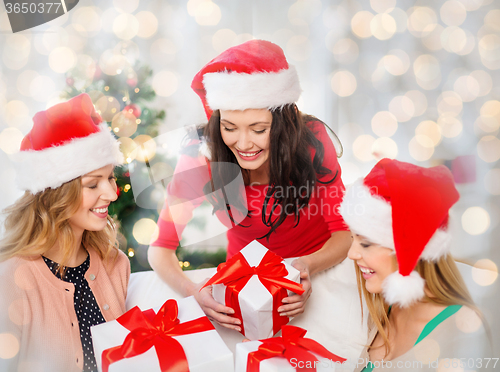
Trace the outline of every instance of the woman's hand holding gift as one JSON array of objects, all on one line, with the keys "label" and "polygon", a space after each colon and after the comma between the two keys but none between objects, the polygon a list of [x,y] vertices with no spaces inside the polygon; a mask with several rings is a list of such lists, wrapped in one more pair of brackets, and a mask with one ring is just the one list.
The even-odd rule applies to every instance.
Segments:
[{"label": "woman's hand holding gift", "polygon": [[300,314],[304,312],[306,303],[308,299],[312,292],[312,289],[308,265],[306,264],[302,258],[298,258],[293,261],[291,265],[300,271],[300,282],[305,292],[301,295],[296,294],[292,296],[287,297],[283,299],[283,305],[278,308],[278,312],[279,312],[281,316],[295,316]]}]

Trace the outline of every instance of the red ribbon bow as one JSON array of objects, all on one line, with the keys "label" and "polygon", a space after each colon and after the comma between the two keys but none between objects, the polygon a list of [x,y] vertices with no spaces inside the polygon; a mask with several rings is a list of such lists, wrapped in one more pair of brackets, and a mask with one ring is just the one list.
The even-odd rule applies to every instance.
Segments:
[{"label": "red ribbon bow", "polygon": [[126,358],[132,358],[145,352],[154,346],[159,360],[161,371],[178,372],[189,372],[188,363],[183,349],[180,343],[171,336],[183,335],[213,330],[213,326],[206,316],[180,324],[178,317],[178,306],[176,301],[171,299],[165,302],[157,314],[151,309],[143,312],[136,306],[115,320],[130,331],[122,345],[104,350],[102,354],[102,372],[107,372],[110,364]]},{"label": "red ribbon bow", "polygon": [[300,372],[305,371],[316,371],[316,366],[319,361],[311,352],[313,352],[333,362],[343,363],[347,360],[330,352],[325,348],[314,340],[303,337],[307,331],[299,327],[288,325],[282,327],[282,337],[271,338],[260,341],[264,342],[259,346],[258,350],[248,354],[247,365],[247,372],[259,372],[259,367],[261,361],[275,357],[283,357],[287,359],[291,365],[296,365],[296,371]]},{"label": "red ribbon bow", "polygon": [[240,319],[241,323],[241,333],[245,335],[242,316],[238,298],[239,294],[253,275],[257,275],[260,281],[271,294],[273,297],[273,334],[277,333],[283,325],[288,324],[289,318],[284,316],[280,316],[277,310],[282,302],[283,298],[288,297],[287,289],[301,295],[304,291],[303,286],[284,277],[289,274],[285,266],[282,262],[282,258],[268,250],[257,267],[251,267],[241,252],[237,254],[225,263],[218,266],[217,273],[201,288],[214,284],[222,284],[226,285],[225,303],[235,311],[234,317]]}]

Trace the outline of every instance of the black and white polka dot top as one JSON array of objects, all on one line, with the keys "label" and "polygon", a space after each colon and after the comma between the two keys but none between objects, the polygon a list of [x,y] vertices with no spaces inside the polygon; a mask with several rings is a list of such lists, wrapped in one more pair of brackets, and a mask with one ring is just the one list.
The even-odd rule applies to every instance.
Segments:
[{"label": "black and white polka dot top", "polygon": [[[84,360],[84,364],[83,371],[97,371],[97,367],[93,349],[90,327],[105,322],[105,320],[96,301],[92,291],[89,286],[87,281],[84,276],[90,265],[90,255],[88,255],[86,260],[82,264],[77,267],[67,267],[64,278],[62,280],[74,284],[75,288],[74,297],[74,305],[79,325],[80,335],[83,350]],[[44,261],[52,272],[61,280],[61,275],[58,271],[59,264],[43,256]]]}]

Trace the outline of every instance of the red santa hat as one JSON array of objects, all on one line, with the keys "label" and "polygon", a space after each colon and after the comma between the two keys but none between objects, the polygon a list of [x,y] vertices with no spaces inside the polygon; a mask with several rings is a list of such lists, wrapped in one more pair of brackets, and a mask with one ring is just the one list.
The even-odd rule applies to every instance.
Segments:
[{"label": "red santa hat", "polygon": [[262,109],[263,108],[272,109],[296,102],[300,96],[301,90],[297,73],[294,67],[288,64],[282,49],[277,45],[265,40],[251,40],[240,45],[229,48],[204,66],[193,79],[191,87],[200,96],[208,119],[213,111],[218,109],[229,110]]},{"label": "red santa hat", "polygon": [[103,121],[96,111],[88,94],[81,94],[76,97],[37,113],[33,119],[34,124],[32,129],[23,139],[19,152],[13,155],[13,159],[16,164],[18,186],[35,194],[48,188],[55,188],[78,177],[109,164],[118,165],[123,163],[123,156],[119,148],[119,144],[105,123],[98,125]]},{"label": "red santa hat", "polygon": [[382,285],[384,298],[390,304],[408,305],[424,297],[424,279],[414,270],[419,259],[435,261],[449,252],[451,237],[448,226],[450,208],[459,198],[451,172],[444,166],[425,168],[391,159],[382,159],[363,180],[359,180],[347,190],[340,208],[341,213],[352,232],[363,236],[373,243],[395,250],[399,270],[386,277]]}]

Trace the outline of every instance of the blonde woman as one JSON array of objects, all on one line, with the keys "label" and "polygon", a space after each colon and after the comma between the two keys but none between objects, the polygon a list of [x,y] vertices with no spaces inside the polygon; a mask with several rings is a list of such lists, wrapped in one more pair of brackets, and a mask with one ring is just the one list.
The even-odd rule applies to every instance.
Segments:
[{"label": "blonde woman", "polygon": [[471,297],[449,251],[451,237],[448,227],[449,209],[459,198],[451,173],[445,166],[424,168],[394,160],[382,159],[364,179],[356,182],[347,192],[341,206],[341,212],[353,235],[353,241],[347,256],[355,262],[358,276],[358,287],[369,311],[370,332],[367,345],[356,363],[356,371],[366,372],[384,370],[398,371],[479,370],[492,368],[483,357],[492,357],[486,330],[481,321],[482,317]]},{"label": "blonde woman", "polygon": [[0,243],[0,345],[0,371],[97,371],[89,327],[116,318],[125,312],[125,300],[130,270],[128,258],[115,245],[116,227],[108,213],[108,207],[117,197],[113,168],[123,161],[118,144],[105,125],[99,126],[101,119],[96,112],[88,95],[83,94],[35,115],[33,128],[23,140],[20,152],[16,155],[17,181],[26,194],[6,210],[5,233]]}]

